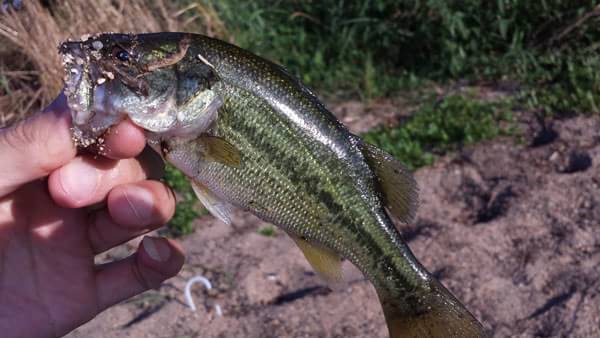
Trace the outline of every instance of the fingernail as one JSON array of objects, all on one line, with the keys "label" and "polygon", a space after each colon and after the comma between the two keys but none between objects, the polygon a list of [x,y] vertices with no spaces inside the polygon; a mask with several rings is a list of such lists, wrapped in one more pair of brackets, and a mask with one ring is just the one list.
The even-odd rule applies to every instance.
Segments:
[{"label": "fingernail", "polygon": [[68,164],[59,171],[60,179],[60,184],[65,194],[77,204],[83,203],[93,196],[97,188],[99,180],[99,175],[97,170],[91,166],[81,161],[76,160]]},{"label": "fingernail", "polygon": [[154,207],[154,198],[152,193],[146,189],[133,185],[126,188],[123,192],[126,203],[123,203],[117,207],[122,208],[123,215],[128,219],[127,224],[145,226],[150,225],[152,219],[152,215]]},{"label": "fingernail", "polygon": [[170,256],[171,252],[170,248],[166,242],[158,238],[155,238],[147,236],[142,239],[142,244],[145,251],[153,260],[160,262],[164,262],[168,260]]}]

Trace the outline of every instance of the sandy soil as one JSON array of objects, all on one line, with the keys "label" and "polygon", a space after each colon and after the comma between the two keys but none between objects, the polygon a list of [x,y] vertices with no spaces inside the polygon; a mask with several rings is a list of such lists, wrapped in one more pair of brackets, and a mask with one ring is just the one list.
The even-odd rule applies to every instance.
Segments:
[{"label": "sandy soil", "polygon": [[[545,123],[524,116],[525,139],[519,145],[513,140],[501,139],[467,148],[441,159],[432,167],[424,168],[415,173],[421,189],[422,204],[415,224],[402,228],[404,235],[416,255],[482,322],[493,337],[600,337],[600,118],[580,117]],[[239,212],[231,228],[207,216],[197,219],[196,232],[181,240],[189,255],[184,270],[158,290],[151,291],[106,311],[90,322],[70,334],[69,338],[98,337],[387,337],[387,331],[374,289],[358,275],[345,289],[330,291],[315,275],[293,242],[279,230],[272,238],[256,233],[264,224],[252,216]],[[198,274],[208,277],[216,287],[209,291],[198,285],[192,291],[200,308],[194,314],[184,303],[183,288],[187,279]],[[127,246],[111,253],[112,257],[124,256],[128,250]],[[217,317],[214,308],[217,303],[223,308],[223,317]]]}]

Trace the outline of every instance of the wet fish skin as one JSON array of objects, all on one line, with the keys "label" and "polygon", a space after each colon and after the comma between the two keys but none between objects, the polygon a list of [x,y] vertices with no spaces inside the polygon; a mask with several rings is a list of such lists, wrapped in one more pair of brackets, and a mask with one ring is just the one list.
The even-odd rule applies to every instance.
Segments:
[{"label": "wet fish skin", "polygon": [[[281,67],[239,48],[215,39],[184,33],[160,33],[139,35],[104,34],[83,42],[64,43],[60,49],[63,54],[84,59],[84,65],[67,61],[67,94],[74,107],[74,118],[82,145],[92,142],[106,127],[127,116],[147,130],[151,145],[197,184],[199,190],[223,205],[231,204],[243,208],[280,227],[298,241],[301,248],[348,259],[360,269],[374,285],[382,304],[391,336],[472,337],[484,335],[480,324],[456,299],[423,268],[403,241],[385,209],[385,197],[389,182],[401,183],[400,217],[410,221],[416,208],[416,187],[412,178],[388,155],[364,143],[338,122],[311,91]],[[122,62],[114,60],[115,49],[127,51],[135,61]],[[97,77],[108,71],[117,73],[115,80],[98,85]],[[219,151],[230,146],[240,152],[237,161]],[[223,141],[212,151],[206,135]],[[94,41],[101,41],[103,47],[94,54]],[[72,68],[83,74],[82,80],[73,77]],[[379,177],[375,173],[391,173],[391,177]],[[386,166],[394,170],[377,170]]]}]

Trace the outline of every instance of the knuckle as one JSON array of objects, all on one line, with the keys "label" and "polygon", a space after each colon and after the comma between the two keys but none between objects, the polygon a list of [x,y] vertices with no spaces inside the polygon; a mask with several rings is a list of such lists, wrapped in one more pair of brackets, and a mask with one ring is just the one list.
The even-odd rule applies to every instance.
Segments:
[{"label": "knuckle", "polygon": [[30,144],[34,142],[36,138],[35,133],[33,129],[30,124],[25,121],[20,121],[9,129],[3,134],[2,140],[5,145],[6,146],[18,152],[23,150]]}]

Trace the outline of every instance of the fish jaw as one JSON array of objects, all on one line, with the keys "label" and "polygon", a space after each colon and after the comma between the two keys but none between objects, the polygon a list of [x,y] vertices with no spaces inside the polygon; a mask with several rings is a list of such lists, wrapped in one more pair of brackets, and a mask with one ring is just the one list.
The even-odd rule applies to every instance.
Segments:
[{"label": "fish jaw", "polygon": [[[223,102],[216,89],[220,86],[215,82],[218,76],[213,68],[187,53],[189,46],[189,37],[185,35],[170,35],[159,44],[152,44],[145,48],[136,35],[114,34],[107,33],[92,36],[82,37],[81,41],[66,41],[59,46],[59,51],[62,56],[65,73],[65,92],[72,115],[73,125],[73,139],[78,146],[87,147],[98,143],[107,129],[127,118],[144,130],[155,139],[160,138],[177,137],[194,138],[208,129],[216,117],[216,112]],[[128,51],[131,56],[131,62],[120,60],[115,56],[115,49]],[[177,58],[168,53],[160,58],[167,43],[172,44]],[[208,84],[195,84],[206,79]],[[213,72],[209,81],[206,74]]]},{"label": "fish jaw", "polygon": [[[65,85],[64,90],[71,113],[73,124],[73,139],[78,146],[89,147],[102,140],[102,134],[125,118],[130,118],[133,123],[152,133],[163,133],[173,128],[176,124],[175,89],[171,88],[174,77],[167,72],[145,74],[134,67],[125,67],[114,60],[110,52],[102,50],[103,46],[110,46],[110,34],[102,34],[77,41],[66,41],[59,46],[59,51],[62,56],[65,73]],[[162,86],[142,94],[138,92],[139,88],[130,88],[131,83],[136,81],[142,87],[152,81],[166,83]],[[123,81],[124,76],[129,81]]]},{"label": "fish jaw", "polygon": [[90,58],[99,56],[88,53],[82,42],[67,41],[61,44],[58,49],[62,55],[62,61],[65,72],[65,81],[64,91],[71,113],[73,124],[72,132],[74,141],[77,146],[86,148],[102,142],[101,135],[109,128],[123,119],[124,114],[115,110],[107,91],[106,79],[100,75],[100,71],[95,63]]}]

